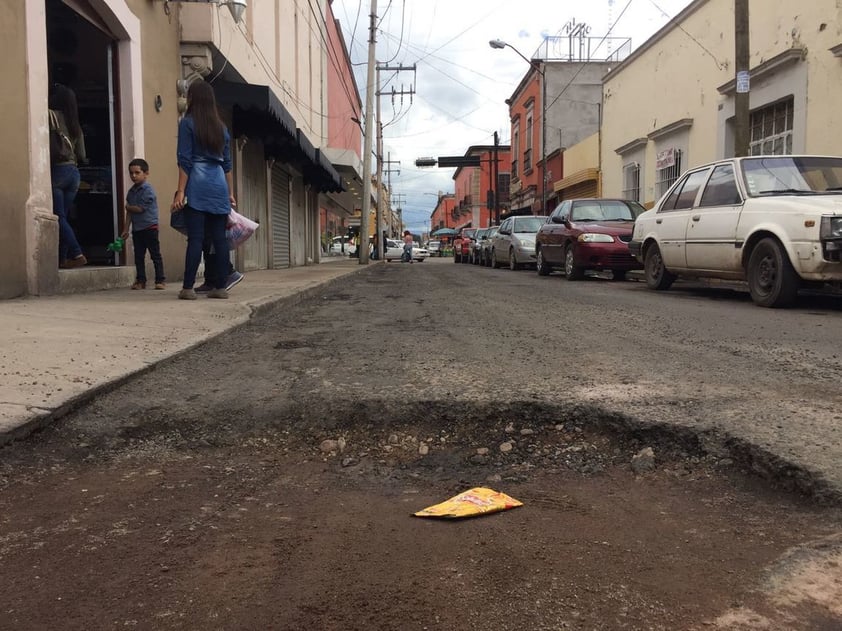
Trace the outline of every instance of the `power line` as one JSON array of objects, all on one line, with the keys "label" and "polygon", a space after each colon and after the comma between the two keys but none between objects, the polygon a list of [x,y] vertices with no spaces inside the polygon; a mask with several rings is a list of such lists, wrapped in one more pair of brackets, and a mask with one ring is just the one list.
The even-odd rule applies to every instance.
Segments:
[{"label": "power line", "polygon": [[666,17],[670,19],[666,24],[674,23],[676,27],[695,43],[707,54],[714,60],[720,70],[727,70],[727,63],[720,62],[715,55],[687,31],[682,26],[679,22],[676,21],[677,16],[672,17],[667,13],[657,4],[653,0],[649,0],[652,5]]}]

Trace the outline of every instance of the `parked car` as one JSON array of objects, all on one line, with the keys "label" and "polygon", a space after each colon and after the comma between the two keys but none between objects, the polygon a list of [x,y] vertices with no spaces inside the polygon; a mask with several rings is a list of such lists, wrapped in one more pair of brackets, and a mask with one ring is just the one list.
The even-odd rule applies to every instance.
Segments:
[{"label": "parked car", "polygon": [[749,157],[721,160],[692,169],[680,177],[652,209],[638,216],[629,249],[643,263],[646,282],[651,289],[662,290],[669,288],[677,276],[746,280],[753,301],[763,307],[783,307],[795,301],[799,287],[810,284],[842,282],[842,157],[785,155]]},{"label": "parked car", "polygon": [[443,250],[441,246],[441,241],[428,241],[426,247],[430,254],[430,256],[441,256]]},{"label": "parked car", "polygon": [[491,263],[490,257],[491,247],[493,242],[493,238],[496,234],[498,230],[498,225],[490,227],[485,239],[482,240],[480,244],[480,265],[490,267]]},{"label": "parked car", "polygon": [[341,255],[343,254],[348,255],[356,252],[356,246],[353,242],[353,240],[346,236],[336,236],[332,238],[330,253],[336,255]]},{"label": "parked car", "polygon": [[637,202],[618,199],[577,199],[562,201],[551,214],[548,221],[540,227],[535,240],[536,267],[539,275],[548,275],[555,269],[563,269],[568,280],[580,280],[587,270],[611,270],[615,280],[625,279],[627,271],[643,267],[631,254],[627,244],[631,240],[635,219],[647,210]]},{"label": "parked car", "polygon": [[414,261],[421,262],[430,257],[430,253],[428,249],[421,247],[417,242],[413,242],[413,246],[412,255]]},{"label": "parked car", "polygon": [[454,263],[467,263],[469,258],[471,242],[477,229],[471,228],[463,228],[454,240]]},{"label": "parked car", "polygon": [[476,231],[473,239],[470,244],[469,263],[476,265],[478,265],[480,261],[480,256],[481,246],[487,237],[490,228],[481,228]]},{"label": "parked car", "polygon": [[[404,249],[404,242],[391,239],[387,239],[387,247],[384,259],[385,258],[387,262],[396,261],[400,261],[402,257]],[[430,256],[428,249],[421,248],[414,241],[412,251],[412,259],[418,262],[422,262]]]},{"label": "parked car", "polygon": [[535,236],[541,225],[547,220],[546,216],[530,216],[511,216],[502,222],[492,240],[490,255],[492,269],[500,267],[502,262],[507,263],[510,269],[515,270],[525,265],[534,265],[536,261],[535,254]]}]

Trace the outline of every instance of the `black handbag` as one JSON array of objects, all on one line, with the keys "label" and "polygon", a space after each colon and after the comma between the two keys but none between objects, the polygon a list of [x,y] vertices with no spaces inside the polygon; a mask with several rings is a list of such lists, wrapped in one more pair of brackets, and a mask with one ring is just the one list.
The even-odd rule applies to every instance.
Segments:
[{"label": "black handbag", "polygon": [[171,212],[170,221],[170,226],[177,231],[187,236],[187,231],[186,220],[184,212],[182,209]]}]

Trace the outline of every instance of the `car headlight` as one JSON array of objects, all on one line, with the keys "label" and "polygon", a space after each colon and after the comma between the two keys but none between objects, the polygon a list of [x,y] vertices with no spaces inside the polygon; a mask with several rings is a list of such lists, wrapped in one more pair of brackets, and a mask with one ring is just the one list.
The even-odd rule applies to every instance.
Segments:
[{"label": "car headlight", "polygon": [[832,217],[826,216],[821,218],[820,237],[822,239],[842,239],[842,217]]},{"label": "car headlight", "polygon": [[595,233],[582,233],[577,237],[577,241],[584,243],[609,243],[614,242],[614,238],[610,235]]}]

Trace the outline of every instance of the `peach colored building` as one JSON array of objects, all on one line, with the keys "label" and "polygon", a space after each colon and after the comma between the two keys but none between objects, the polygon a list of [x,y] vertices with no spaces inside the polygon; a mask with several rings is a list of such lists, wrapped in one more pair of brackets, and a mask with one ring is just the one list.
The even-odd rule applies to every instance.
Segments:
[{"label": "peach colored building", "polygon": [[[562,59],[554,57],[555,47],[549,45],[555,38],[547,38],[532,60],[530,67],[513,93],[507,100],[511,126],[511,214],[549,214],[560,199],[554,183],[565,177],[564,148],[572,146],[599,130],[603,76],[619,63],[615,57],[628,49],[622,47],[611,59],[596,59],[573,57]],[[621,39],[624,46],[629,40]]]},{"label": "peach colored building", "polygon": [[456,222],[453,212],[456,205],[455,195],[451,193],[444,193],[440,192],[438,196],[437,204],[431,215],[431,233],[437,229],[442,228],[455,228]]},{"label": "peach colored building", "polygon": [[[455,207],[451,210],[452,227],[457,229],[467,227],[485,227],[495,224],[499,218],[496,213],[505,213],[506,203],[505,189],[512,166],[510,145],[476,145],[468,148],[465,155],[479,157],[480,166],[462,166],[457,168],[453,176],[455,196]],[[498,206],[494,204],[494,193],[500,197]],[[496,169],[495,166],[495,148],[496,150]],[[495,176],[498,183],[495,187]]]}]

